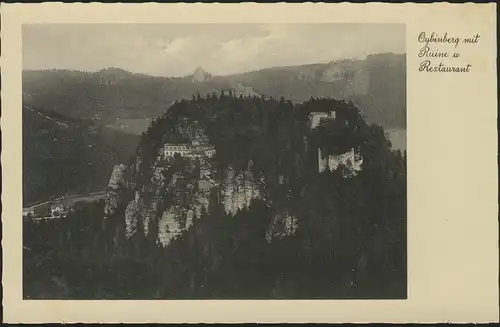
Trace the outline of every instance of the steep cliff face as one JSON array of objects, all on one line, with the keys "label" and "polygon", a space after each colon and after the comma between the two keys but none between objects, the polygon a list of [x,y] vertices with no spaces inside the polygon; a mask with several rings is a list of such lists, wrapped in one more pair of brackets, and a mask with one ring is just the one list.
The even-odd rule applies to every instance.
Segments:
[{"label": "steep cliff face", "polygon": [[202,208],[208,205],[205,190],[197,184],[203,182],[199,167],[204,159],[176,157],[173,161],[164,160],[161,152],[151,169],[153,173],[147,186],[136,187],[134,199],[127,204],[125,214],[126,236],[130,237],[141,229],[147,237],[151,233],[158,233],[159,240],[165,245],[182,231],[190,226],[195,215],[200,215]]},{"label": "steep cliff face", "polygon": [[[272,215],[262,236],[269,242],[277,238],[293,235],[297,229],[301,213],[296,203],[303,201],[303,185],[318,172],[317,136],[311,135],[309,117],[318,110],[320,114],[334,107],[339,111],[340,123],[332,125],[324,137],[338,138],[343,132],[355,142],[357,138],[353,136],[361,118],[353,106],[345,102],[326,99],[313,100],[296,108],[291,102],[253,97],[241,98],[233,94],[217,98],[195,99],[175,104],[162,120],[154,121],[141,142],[135,162],[126,169],[122,166],[115,167],[110,183],[105,213],[109,215],[124,211],[125,236],[129,238],[138,232],[158,240],[165,246],[171,244],[172,240],[190,228],[197,220],[207,216],[231,218],[251,211],[254,203],[266,206]],[[336,170],[339,163],[356,159],[344,154],[345,159],[334,161],[330,171]],[[310,136],[311,147],[306,147],[304,143]],[[125,187],[125,196],[121,196],[120,191]],[[345,123],[349,118],[353,124]]]},{"label": "steep cliff face", "polygon": [[225,175],[220,189],[223,196],[223,201],[226,212],[234,214],[239,210],[243,209],[249,206],[252,199],[262,198],[257,184],[262,181],[257,181],[250,169],[239,171],[235,171],[231,166],[223,173]]},{"label": "steep cliff face", "polygon": [[[211,203],[218,202],[225,210],[226,214],[233,215],[238,211],[248,207],[253,199],[262,198],[259,191],[258,183],[249,170],[243,171],[236,171],[230,167],[224,170],[222,179],[213,178],[214,173],[210,161],[205,158],[186,158],[176,157],[173,162],[162,159],[163,155],[159,153],[158,160],[152,168],[153,172],[150,189],[136,189],[135,198],[127,204],[125,214],[126,236],[130,237],[139,230],[140,226],[145,235],[149,234],[152,226],[157,226],[158,239],[165,247],[176,237],[192,225],[194,220],[201,218],[202,214],[208,210]],[[216,199],[211,199],[212,194],[216,195]]]},{"label": "steep cliff face", "polygon": [[[191,227],[194,221],[201,218],[211,205],[221,204],[227,215],[234,216],[239,210],[243,210],[249,207],[254,199],[266,200],[271,207],[271,202],[262,191],[266,181],[263,175],[256,179],[249,163],[247,170],[237,170],[230,166],[224,169],[220,178],[214,177],[215,173],[210,158],[184,158],[177,156],[170,160],[160,151],[154,164],[151,168],[152,175],[147,187],[143,185],[135,188],[134,197],[129,203],[125,204],[125,236],[128,238],[140,231],[147,236],[152,232],[157,234],[158,239],[164,246],[168,246],[172,240]],[[286,213],[276,213],[274,219],[269,226],[265,237],[269,242],[274,238],[294,234],[296,217]],[[113,175],[110,181],[110,190],[106,202],[106,214],[113,214],[121,203],[120,198],[120,191],[124,181],[124,166],[115,167]],[[141,164],[139,157],[135,165]],[[134,184],[129,182],[129,187]]]},{"label": "steep cliff face", "polygon": [[[154,163],[147,168],[151,176],[146,182],[135,186],[134,197],[126,206],[125,213],[126,237],[130,237],[137,232],[142,232],[147,236],[151,232],[156,233],[160,242],[164,245],[168,245],[173,239],[191,226],[194,220],[200,218],[204,212],[208,210],[211,194],[217,194],[217,199],[223,206],[228,214],[234,214],[237,210],[248,206],[252,198],[256,198],[257,190],[249,173],[234,172],[231,168],[224,170],[222,178],[214,178],[215,172],[210,157],[187,151],[184,145],[175,146],[175,143],[164,142],[169,144],[167,152],[164,145],[159,146]],[[195,149],[207,143],[209,139],[201,126],[195,122],[180,119],[176,124],[175,133],[181,137],[186,144],[196,144]],[[137,174],[142,163],[142,158],[138,157],[134,167]]]}]

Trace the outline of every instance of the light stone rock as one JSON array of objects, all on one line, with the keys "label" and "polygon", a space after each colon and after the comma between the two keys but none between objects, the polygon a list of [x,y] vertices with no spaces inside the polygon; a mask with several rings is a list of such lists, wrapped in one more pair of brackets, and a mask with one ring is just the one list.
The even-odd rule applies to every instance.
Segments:
[{"label": "light stone rock", "polygon": [[115,214],[117,209],[120,204],[120,196],[121,192],[126,186],[126,171],[127,167],[122,164],[116,165],[114,167],[109,181],[105,198],[105,204],[104,208],[105,218]]},{"label": "light stone rock", "polygon": [[132,236],[137,230],[138,219],[139,209],[139,204],[136,200],[132,200],[127,206],[125,212],[125,236],[128,238]]},{"label": "light stone rock", "polygon": [[270,243],[272,239],[276,238],[280,239],[284,237],[293,235],[296,231],[298,227],[297,220],[298,220],[296,216],[286,213],[284,214],[275,214],[266,232],[265,238]]}]

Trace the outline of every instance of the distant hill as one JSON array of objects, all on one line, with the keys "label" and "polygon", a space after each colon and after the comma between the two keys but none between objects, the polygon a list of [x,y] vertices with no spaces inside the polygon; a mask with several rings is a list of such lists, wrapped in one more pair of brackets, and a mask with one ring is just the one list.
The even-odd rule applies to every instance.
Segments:
[{"label": "distant hill", "polygon": [[371,55],[364,60],[341,60],[323,64],[269,68],[249,73],[233,75],[225,77],[229,80],[251,86],[255,92],[278,98],[283,97],[287,98],[294,102],[305,102],[311,97],[332,97],[340,99],[351,100],[359,106],[367,121],[380,124],[386,128],[406,128],[406,55],[388,53]]},{"label": "distant hill", "polygon": [[294,102],[303,102],[312,97],[332,97],[354,101],[358,105],[368,121],[380,124],[387,128],[406,128],[406,56],[395,54],[378,54],[369,56],[364,60],[343,60],[322,64],[270,68],[252,72],[227,76],[213,76],[199,66],[191,75],[181,78],[156,77],[140,74],[134,74],[118,68],[109,68],[93,73],[61,70],[23,71],[23,90],[27,95],[25,100],[39,108],[48,108],[66,116],[88,119],[105,124],[115,124],[117,119],[135,119],[154,118],[161,116],[175,100],[189,99],[198,93],[202,95],[227,89],[233,89],[237,94],[271,96],[277,98],[284,97]]},{"label": "distant hill", "polygon": [[[173,96],[170,95],[170,88],[166,88],[167,79],[134,74],[119,70],[104,70],[97,73],[89,73],[57,70],[39,71],[28,71],[23,73],[23,91],[29,95],[29,103],[41,108],[50,108],[54,111],[67,116],[100,121],[106,124],[113,121],[117,118],[135,118],[139,116],[151,116],[155,117],[162,114],[166,109]],[[175,89],[171,92],[175,93]]]},{"label": "distant hill", "polygon": [[90,121],[76,118],[63,116],[59,113],[48,110],[39,110],[29,105],[24,105],[23,113],[23,205],[28,204],[32,202],[66,194],[75,194],[101,190],[106,187],[113,165],[120,162],[126,162],[135,152],[135,148],[139,140],[138,136],[123,133],[106,128],[99,128]]}]

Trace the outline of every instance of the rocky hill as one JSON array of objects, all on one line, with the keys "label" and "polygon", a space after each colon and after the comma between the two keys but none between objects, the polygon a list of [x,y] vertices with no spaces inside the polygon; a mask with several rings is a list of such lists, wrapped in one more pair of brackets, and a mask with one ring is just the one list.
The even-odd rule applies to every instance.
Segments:
[{"label": "rocky hill", "polygon": [[[234,230],[227,226],[235,247],[244,247],[247,238],[272,244],[298,237],[305,243],[309,232],[319,243],[331,238],[340,243],[338,226],[356,225],[367,233],[383,233],[372,239],[364,239],[367,259],[373,263],[381,261],[384,251],[393,251],[392,244],[402,237],[406,214],[404,157],[398,152],[393,152],[381,128],[366,124],[355,106],[351,103],[329,99],[313,99],[296,106],[290,101],[214,94],[210,97],[178,102],[173,105],[165,116],[155,121],[141,140],[136,161],[128,167],[117,167],[110,184],[123,186],[110,190],[106,202],[107,219],[122,227],[122,236],[129,240],[141,237],[157,242],[170,249],[196,242],[203,248],[209,245],[200,239],[208,230],[242,215],[248,215],[249,225],[241,230]],[[363,158],[361,171],[355,174],[342,164],[334,171],[318,172],[317,151],[318,147],[329,153],[343,153],[355,147]],[[336,112],[336,122],[310,130],[310,112]],[[193,156],[189,144],[199,144],[200,139],[216,148],[215,156]],[[206,259],[214,265],[212,273],[223,269],[224,260],[229,260],[224,254],[208,252]],[[338,256],[349,256],[339,248],[334,248]],[[382,225],[395,234],[383,232]],[[176,147],[183,151],[169,153]],[[226,251],[223,247],[215,251]]]},{"label": "rocky hill", "polygon": [[[253,96],[243,97],[227,92],[175,102],[165,115],[155,120],[139,142],[135,159],[128,164],[115,166],[110,176],[105,201],[91,204],[72,213],[65,219],[40,223],[27,222],[24,229],[25,297],[38,298],[95,299],[334,299],[359,298],[399,299],[406,298],[406,157],[398,151],[393,151],[380,126],[367,124],[353,103],[325,98],[314,98],[298,105],[290,101]],[[362,159],[361,168],[354,173],[347,162],[332,169],[318,171],[318,152],[334,156],[344,153],[353,148]],[[315,116],[332,117],[312,124]]]}]

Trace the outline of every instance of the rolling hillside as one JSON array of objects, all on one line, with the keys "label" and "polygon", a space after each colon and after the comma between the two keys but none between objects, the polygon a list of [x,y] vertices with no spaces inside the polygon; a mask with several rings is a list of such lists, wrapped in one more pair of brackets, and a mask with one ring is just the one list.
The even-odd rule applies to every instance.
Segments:
[{"label": "rolling hillside", "polygon": [[380,124],[386,128],[406,129],[406,55],[386,54],[369,55],[365,60],[344,60],[321,64],[286,67],[275,67],[252,72],[227,76],[212,76],[197,68],[195,74],[181,78],[157,77],[132,73],[116,68],[105,69],[94,73],[59,70],[31,71],[23,71],[23,91],[29,94],[29,103],[40,108],[47,108],[66,116],[88,119],[107,125],[116,123],[118,119],[147,119],[162,116],[174,100],[189,99],[198,93],[204,95],[214,92],[219,93],[223,89],[233,89],[238,94],[271,96],[275,98],[285,97],[293,102],[303,102],[312,97],[331,97],[355,101],[368,121]]},{"label": "rolling hillside", "polygon": [[283,97],[287,98],[294,102],[303,102],[313,97],[331,97],[340,99],[351,100],[359,106],[367,121],[379,124],[388,129],[396,128],[401,129],[406,129],[406,56],[393,54],[378,54],[369,56],[364,60],[345,60],[335,61],[325,64],[271,68],[249,73],[229,76],[225,77],[232,81],[251,86],[255,92],[278,98]]},{"label": "rolling hillside", "polygon": [[134,153],[140,135],[150,126],[152,119],[162,116],[176,100],[189,99],[198,94],[202,96],[214,92],[218,94],[223,90],[232,89],[235,95],[267,96],[277,99],[284,97],[295,103],[302,103],[313,97],[324,97],[351,100],[357,105],[367,122],[380,124],[388,131],[396,131],[398,148],[406,148],[404,138],[406,126],[406,55],[384,54],[369,55],[365,60],[343,60],[320,64],[271,68],[228,76],[213,76],[199,67],[191,75],[180,78],[158,77],[132,73],[118,68],[108,68],[95,73],[64,70],[23,71],[23,110],[24,196],[28,202],[55,195],[99,189],[105,186],[114,163],[126,163],[129,156]]},{"label": "rolling hillside", "polygon": [[92,122],[63,116],[54,112],[38,110],[26,104],[23,108],[23,204],[26,205],[32,202],[66,194],[75,194],[101,190],[106,187],[112,168],[115,163],[127,161],[134,153],[138,140],[137,136],[124,133],[105,128],[101,129],[94,126]]}]

